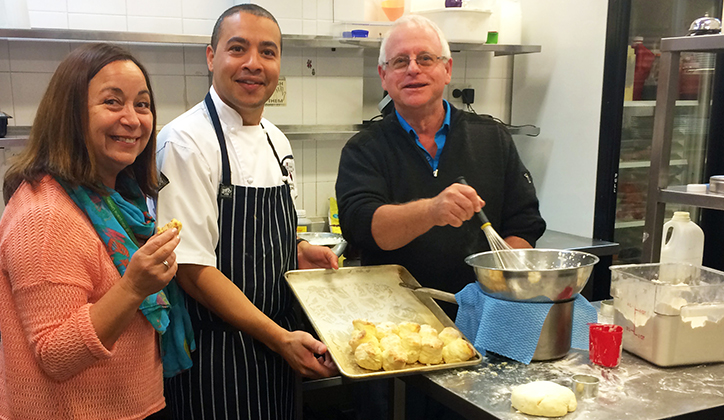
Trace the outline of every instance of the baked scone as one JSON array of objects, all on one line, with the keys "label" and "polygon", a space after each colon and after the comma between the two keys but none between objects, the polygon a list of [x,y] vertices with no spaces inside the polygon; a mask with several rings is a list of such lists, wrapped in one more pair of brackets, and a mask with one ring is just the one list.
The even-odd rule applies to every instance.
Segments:
[{"label": "baked scone", "polygon": [[401,345],[393,345],[392,347],[386,348],[382,351],[382,366],[385,371],[399,370],[405,367],[406,363],[406,353]]},{"label": "baked scone", "polygon": [[442,355],[443,343],[439,337],[431,335],[421,336],[421,349],[418,361],[423,364],[437,364],[442,363],[443,359]]},{"label": "baked scone", "polygon": [[415,333],[419,333],[420,331],[420,324],[412,322],[403,322],[398,325],[400,337],[404,337],[406,334],[414,332]]},{"label": "baked scone", "polygon": [[352,321],[354,329],[357,330],[364,330],[375,336],[377,335],[376,327],[374,323],[368,321],[363,319],[356,319]]},{"label": "baked scone", "polygon": [[398,334],[399,330],[398,325],[392,322],[388,321],[376,325],[377,339],[381,339],[385,336],[392,334]]},{"label": "baked scone", "polygon": [[421,324],[420,330],[419,332],[422,337],[430,336],[434,337],[438,337],[438,331],[433,327],[427,324],[423,324],[422,326]]},{"label": "baked scone", "polygon": [[354,352],[355,360],[360,367],[371,370],[376,371],[382,368],[382,352],[379,346],[372,342],[366,342],[359,345]]},{"label": "baked scone", "polygon": [[410,364],[414,363],[418,361],[421,350],[421,337],[419,333],[410,333],[405,335],[401,340],[402,347],[405,349],[407,357],[407,363]]},{"label": "baked scone", "polygon": [[398,335],[394,334],[389,334],[391,335],[384,336],[380,341],[380,345],[383,350],[393,347],[400,346],[402,345],[401,340],[401,339]]},{"label": "baked scone", "polygon": [[465,362],[475,355],[475,351],[472,345],[463,338],[458,338],[443,347],[442,352],[443,359],[445,363]]},{"label": "baked scone", "polygon": [[355,351],[359,345],[363,343],[370,342],[378,346],[380,344],[375,335],[369,333],[365,330],[355,330],[352,334],[349,344],[353,351]]},{"label": "baked scone", "polygon": [[163,226],[162,227],[158,227],[157,232],[157,234],[160,234],[170,229],[175,228],[179,231],[180,231],[182,227],[182,223],[176,219],[174,217],[172,220]]},{"label": "baked scone", "polygon": [[456,329],[452,327],[446,327],[439,333],[439,337],[443,342],[445,346],[446,346],[455,340],[462,337],[461,333]]}]

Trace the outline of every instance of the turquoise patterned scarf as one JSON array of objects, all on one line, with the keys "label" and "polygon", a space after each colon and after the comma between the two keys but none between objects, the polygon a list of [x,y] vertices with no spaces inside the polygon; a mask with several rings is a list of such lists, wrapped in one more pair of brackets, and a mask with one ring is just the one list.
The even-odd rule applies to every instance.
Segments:
[{"label": "turquoise patterned scarf", "polygon": [[[138,249],[138,239],[142,244],[155,233],[155,221],[148,211],[145,197],[137,183],[122,173],[118,178],[118,183],[124,190],[133,194],[133,198],[126,200],[115,190],[105,187],[110,195],[106,197],[102,197],[88,188],[80,186],[73,188],[60,179],[56,179],[75,203],[89,218],[119,272],[123,276],[132,256]],[[139,308],[157,332],[164,333],[169,325],[170,304],[163,290],[145,298]]]}]

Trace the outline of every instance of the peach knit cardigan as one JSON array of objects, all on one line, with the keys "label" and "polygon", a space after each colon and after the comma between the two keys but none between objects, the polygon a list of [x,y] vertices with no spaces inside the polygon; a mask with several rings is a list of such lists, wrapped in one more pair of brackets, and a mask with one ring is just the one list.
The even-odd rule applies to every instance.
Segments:
[{"label": "peach knit cardigan", "polygon": [[0,222],[0,419],[141,419],[164,407],[161,361],[156,332],[140,311],[111,349],[106,349],[97,337],[89,315],[89,309],[120,277],[93,227],[57,182],[47,175],[35,188],[24,182],[10,200]]}]

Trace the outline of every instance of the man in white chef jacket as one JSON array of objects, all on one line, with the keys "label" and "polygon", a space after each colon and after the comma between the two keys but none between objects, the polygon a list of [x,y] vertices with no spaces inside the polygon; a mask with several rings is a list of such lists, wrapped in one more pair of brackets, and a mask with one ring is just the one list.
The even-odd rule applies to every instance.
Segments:
[{"label": "man in white chef jacket", "polygon": [[284,134],[262,116],[264,105],[274,91],[279,78],[282,41],[278,23],[268,11],[252,3],[231,7],[219,17],[206,53],[208,67],[213,73],[212,85],[206,99],[164,127],[158,138],[158,163],[162,183],[157,206],[157,219],[161,225],[174,217],[183,223],[182,241],[176,253],[179,266],[177,280],[187,294],[186,300],[198,349],[192,354],[193,368],[165,381],[168,403],[176,418],[289,419],[293,416],[295,371],[307,377],[325,377],[337,373],[325,346],[304,331],[296,331],[292,307],[294,299],[283,277],[287,270],[299,268],[337,268],[337,257],[329,248],[296,241],[295,184],[294,161],[290,145]]}]

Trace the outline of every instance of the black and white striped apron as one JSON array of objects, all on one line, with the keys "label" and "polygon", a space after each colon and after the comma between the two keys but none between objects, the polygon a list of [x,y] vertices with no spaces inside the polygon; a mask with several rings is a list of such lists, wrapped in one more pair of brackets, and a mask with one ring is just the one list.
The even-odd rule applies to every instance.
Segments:
[{"label": "black and white striped apron", "polygon": [[[193,368],[166,381],[166,398],[175,419],[292,419],[294,414],[294,397],[295,373],[282,357],[260,342],[234,328],[193,299],[186,297],[198,349],[192,353]],[[207,94],[205,101],[217,134],[222,154],[222,181],[217,198],[219,209],[219,242],[216,249],[217,268],[239,288],[266,315],[285,329],[295,330],[295,321],[292,309],[293,296],[284,278],[284,273],[297,265],[296,242],[296,215],[288,183],[279,186],[258,188],[232,185],[225,140],[211,96]]]}]

